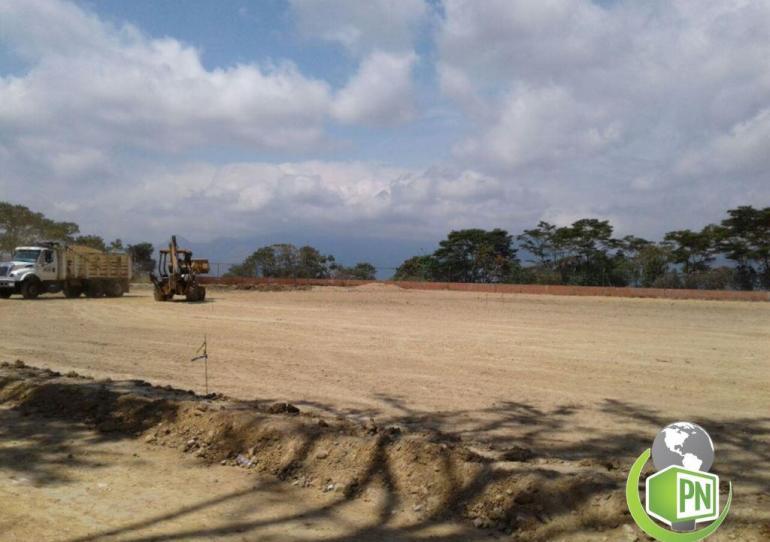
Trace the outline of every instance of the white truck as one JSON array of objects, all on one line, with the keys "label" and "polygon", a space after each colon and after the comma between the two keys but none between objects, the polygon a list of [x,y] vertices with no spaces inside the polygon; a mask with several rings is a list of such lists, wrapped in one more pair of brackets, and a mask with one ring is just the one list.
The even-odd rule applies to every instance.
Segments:
[{"label": "white truck", "polygon": [[26,299],[36,299],[40,294],[63,292],[66,297],[75,298],[83,294],[89,297],[118,297],[129,291],[129,284],[132,266],[130,256],[124,253],[107,253],[88,247],[57,242],[42,242],[31,246],[16,247],[10,262],[0,262],[0,298],[6,299],[15,294],[20,294]]}]

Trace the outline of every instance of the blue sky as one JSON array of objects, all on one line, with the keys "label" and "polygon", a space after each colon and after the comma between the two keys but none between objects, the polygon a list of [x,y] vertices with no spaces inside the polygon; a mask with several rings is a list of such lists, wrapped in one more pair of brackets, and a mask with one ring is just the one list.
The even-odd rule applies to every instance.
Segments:
[{"label": "blue sky", "polygon": [[430,249],[453,228],[502,227],[516,233],[544,219],[561,225],[586,216],[612,220],[618,235],[631,233],[656,239],[666,231],[719,221],[728,207],[770,204],[770,82],[766,67],[770,52],[770,3],[725,1],[634,2],[486,0],[301,0],[231,1],[5,0],[0,3],[0,198],[31,206],[55,218],[77,221],[84,232],[132,241],[160,241],[179,232],[215,259],[239,259],[262,243],[311,242],[349,264],[360,258],[394,266],[411,254]]}]

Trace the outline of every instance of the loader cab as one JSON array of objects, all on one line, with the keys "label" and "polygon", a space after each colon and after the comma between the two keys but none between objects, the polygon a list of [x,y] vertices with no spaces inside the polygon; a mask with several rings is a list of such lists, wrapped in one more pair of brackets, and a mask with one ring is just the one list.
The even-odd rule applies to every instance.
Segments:
[{"label": "loader cab", "polygon": [[[174,258],[170,256],[171,252],[164,249],[159,251],[158,268],[159,275],[162,277],[170,276],[174,274],[175,270],[175,263]],[[176,258],[177,272],[184,275],[189,274],[192,266],[192,251],[181,249],[175,249]]]}]

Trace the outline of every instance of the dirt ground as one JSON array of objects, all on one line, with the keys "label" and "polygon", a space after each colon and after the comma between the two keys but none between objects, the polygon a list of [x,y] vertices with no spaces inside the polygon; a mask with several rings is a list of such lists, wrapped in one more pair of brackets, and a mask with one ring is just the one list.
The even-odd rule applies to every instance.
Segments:
[{"label": "dirt ground", "polygon": [[[149,290],[140,288],[121,299],[66,299],[55,295],[32,302],[14,298],[0,301],[0,359],[113,379],[139,379],[203,392],[203,365],[189,361],[206,335],[209,343],[209,389],[242,400],[289,401],[306,411],[381,425],[394,424],[406,431],[425,431],[455,440],[496,461],[525,461],[527,469],[566,473],[585,468],[622,473],[668,422],[692,420],[706,427],[717,446],[713,471],[734,482],[733,528],[751,527],[758,534],[770,521],[770,303],[590,298],[417,291],[374,285],[354,288],[314,288],[309,290],[268,292],[210,289],[206,304],[154,303]],[[165,461],[128,468],[118,455],[110,468],[133,473],[140,479]],[[176,468],[166,470],[169,480],[181,470],[203,489],[210,471]],[[292,498],[292,506],[312,508],[314,497]],[[0,507],[13,495],[4,481],[0,490]],[[366,513],[361,507],[343,521],[365,521]],[[3,436],[4,447],[24,440],[22,434]],[[283,498],[265,494],[280,516]],[[298,538],[314,539],[297,523]],[[99,443],[108,455],[114,442]],[[184,492],[192,502],[195,492]]]}]

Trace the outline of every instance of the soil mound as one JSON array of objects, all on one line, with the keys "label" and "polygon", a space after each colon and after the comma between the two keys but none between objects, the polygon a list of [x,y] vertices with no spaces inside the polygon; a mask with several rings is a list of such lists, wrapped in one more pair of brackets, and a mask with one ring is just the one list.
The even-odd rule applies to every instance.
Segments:
[{"label": "soil mound", "polygon": [[496,462],[477,453],[461,443],[430,432],[407,432],[396,426],[378,426],[373,420],[365,424],[343,419],[327,418],[302,411],[292,404],[240,401],[218,395],[198,396],[188,391],[153,386],[143,381],[98,381],[72,373],[65,376],[49,370],[28,367],[20,362],[0,365],[0,403],[18,410],[23,415],[68,418],[89,424],[104,432],[122,432],[141,438],[148,444],[175,447],[208,463],[216,462],[269,473],[292,484],[327,492],[339,492],[342,498],[353,499],[363,497],[383,499],[391,509],[404,508],[425,517],[463,516],[478,527],[504,531],[521,540],[551,540],[568,533],[592,529],[627,534],[629,524],[619,474],[595,469],[570,469],[531,463],[532,455],[517,449],[512,461]]}]

